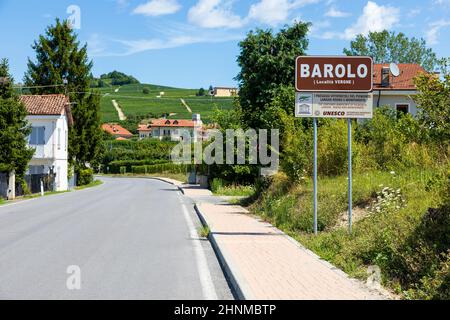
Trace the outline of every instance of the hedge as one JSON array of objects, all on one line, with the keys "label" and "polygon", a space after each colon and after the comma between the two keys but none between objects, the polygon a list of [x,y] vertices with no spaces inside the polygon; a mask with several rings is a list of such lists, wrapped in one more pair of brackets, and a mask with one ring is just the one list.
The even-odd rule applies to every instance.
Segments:
[{"label": "hedge", "polygon": [[120,168],[124,167],[126,172],[132,172],[132,168],[136,166],[154,165],[167,163],[167,160],[121,160],[117,161],[110,162],[109,165],[104,167],[104,173],[108,173],[117,174],[122,173],[122,169]]},{"label": "hedge", "polygon": [[179,164],[169,163],[166,163],[162,164],[149,165],[137,166],[132,166],[132,168],[131,172],[135,174],[143,174],[166,173],[185,173],[191,170],[191,165]]}]

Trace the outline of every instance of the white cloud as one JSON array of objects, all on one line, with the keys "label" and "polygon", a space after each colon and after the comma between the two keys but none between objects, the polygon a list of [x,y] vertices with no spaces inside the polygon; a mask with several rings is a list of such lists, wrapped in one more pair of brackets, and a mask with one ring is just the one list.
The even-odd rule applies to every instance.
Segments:
[{"label": "white cloud", "polygon": [[341,11],[338,9],[334,7],[330,7],[328,11],[325,14],[325,16],[335,18],[340,18],[347,17],[351,16],[351,13],[347,12]]},{"label": "white cloud", "polygon": [[251,6],[248,17],[250,19],[273,26],[275,26],[279,24],[287,21],[289,17],[293,10],[306,5],[319,2],[321,0],[261,0],[261,1]]},{"label": "white cloud", "polygon": [[440,5],[450,5],[450,0],[434,0],[434,3]]},{"label": "white cloud", "polygon": [[429,45],[433,45],[438,43],[438,37],[440,30],[441,29],[445,27],[450,26],[450,20],[440,20],[431,23],[427,26],[429,27],[427,32],[426,33],[426,40]]},{"label": "white cloud", "polygon": [[232,1],[227,1],[223,2],[219,0],[199,0],[188,12],[188,21],[193,24],[200,27],[205,28],[238,28],[244,26],[244,22],[239,16],[234,14],[231,9]]},{"label": "white cloud", "polygon": [[385,29],[388,30],[392,28],[393,26],[399,22],[399,9],[394,7],[388,6],[378,5],[376,2],[368,1],[366,6],[364,7],[362,15],[358,19],[356,23],[344,30],[343,38],[349,40],[353,39],[356,35],[361,34],[367,35],[370,32],[377,32],[381,31]]},{"label": "white cloud", "polygon": [[181,7],[177,1],[178,0],[151,0],[144,4],[138,5],[133,11],[134,14],[140,14],[148,16],[158,16],[171,14],[175,13],[181,9]]}]

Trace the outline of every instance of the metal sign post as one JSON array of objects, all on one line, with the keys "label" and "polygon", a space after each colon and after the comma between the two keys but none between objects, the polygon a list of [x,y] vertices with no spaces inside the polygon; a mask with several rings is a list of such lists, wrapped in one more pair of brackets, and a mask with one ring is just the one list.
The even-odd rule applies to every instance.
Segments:
[{"label": "metal sign post", "polygon": [[313,141],[314,139],[314,169],[313,178],[314,192],[313,190],[314,196],[314,227],[314,234],[316,234],[317,236],[318,228],[318,219],[317,212],[318,208],[317,185],[317,146],[318,142],[317,135],[317,118],[313,118],[314,136]]},{"label": "metal sign post", "polygon": [[349,233],[352,229],[352,126],[351,119],[372,119],[373,111],[373,62],[371,57],[339,57],[301,56],[296,59],[295,83],[296,91],[295,117],[313,118],[314,136],[314,170],[313,174],[314,186],[313,194],[314,200],[314,233],[318,234],[318,219],[317,156],[317,144],[318,118],[334,118],[347,119],[348,123],[348,205]]},{"label": "metal sign post", "polygon": [[348,213],[349,233],[353,232],[352,231],[352,125],[350,117],[348,120]]}]

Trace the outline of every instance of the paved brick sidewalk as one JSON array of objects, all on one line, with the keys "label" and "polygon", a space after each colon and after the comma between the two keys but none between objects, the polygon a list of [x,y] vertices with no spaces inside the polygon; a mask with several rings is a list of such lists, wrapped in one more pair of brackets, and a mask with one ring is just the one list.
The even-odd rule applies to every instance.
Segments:
[{"label": "paved brick sidewalk", "polygon": [[238,206],[203,203],[197,206],[209,226],[217,244],[225,257],[232,272],[236,272],[237,281],[246,299],[379,299],[382,297],[371,292],[356,280],[349,279],[342,271],[336,269],[293,241],[271,225],[258,220],[248,215]]},{"label": "paved brick sidewalk", "polygon": [[252,216],[242,207],[228,204],[218,197],[213,196],[209,190],[190,186],[180,186],[186,196],[192,198],[197,204],[197,210],[211,230],[211,241],[226,265],[226,270],[240,297],[247,299],[300,299],[317,300],[337,299],[342,300],[353,299],[386,299],[386,297],[377,292],[370,290],[361,282],[349,278],[346,274],[320,258],[271,225]]}]

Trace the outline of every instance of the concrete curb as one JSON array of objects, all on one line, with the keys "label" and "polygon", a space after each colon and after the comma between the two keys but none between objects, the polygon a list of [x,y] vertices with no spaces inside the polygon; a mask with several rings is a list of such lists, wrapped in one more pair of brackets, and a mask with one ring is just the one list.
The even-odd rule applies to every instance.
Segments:
[{"label": "concrete curb", "polygon": [[[243,277],[239,273],[238,268],[234,266],[234,264],[232,260],[223,247],[221,248],[218,243],[214,232],[211,232],[208,237],[208,238],[219,261],[236,295],[238,300],[253,300],[251,292],[246,282]],[[201,211],[197,204],[195,204],[194,208],[203,226],[210,227],[206,220],[205,216]]]}]

